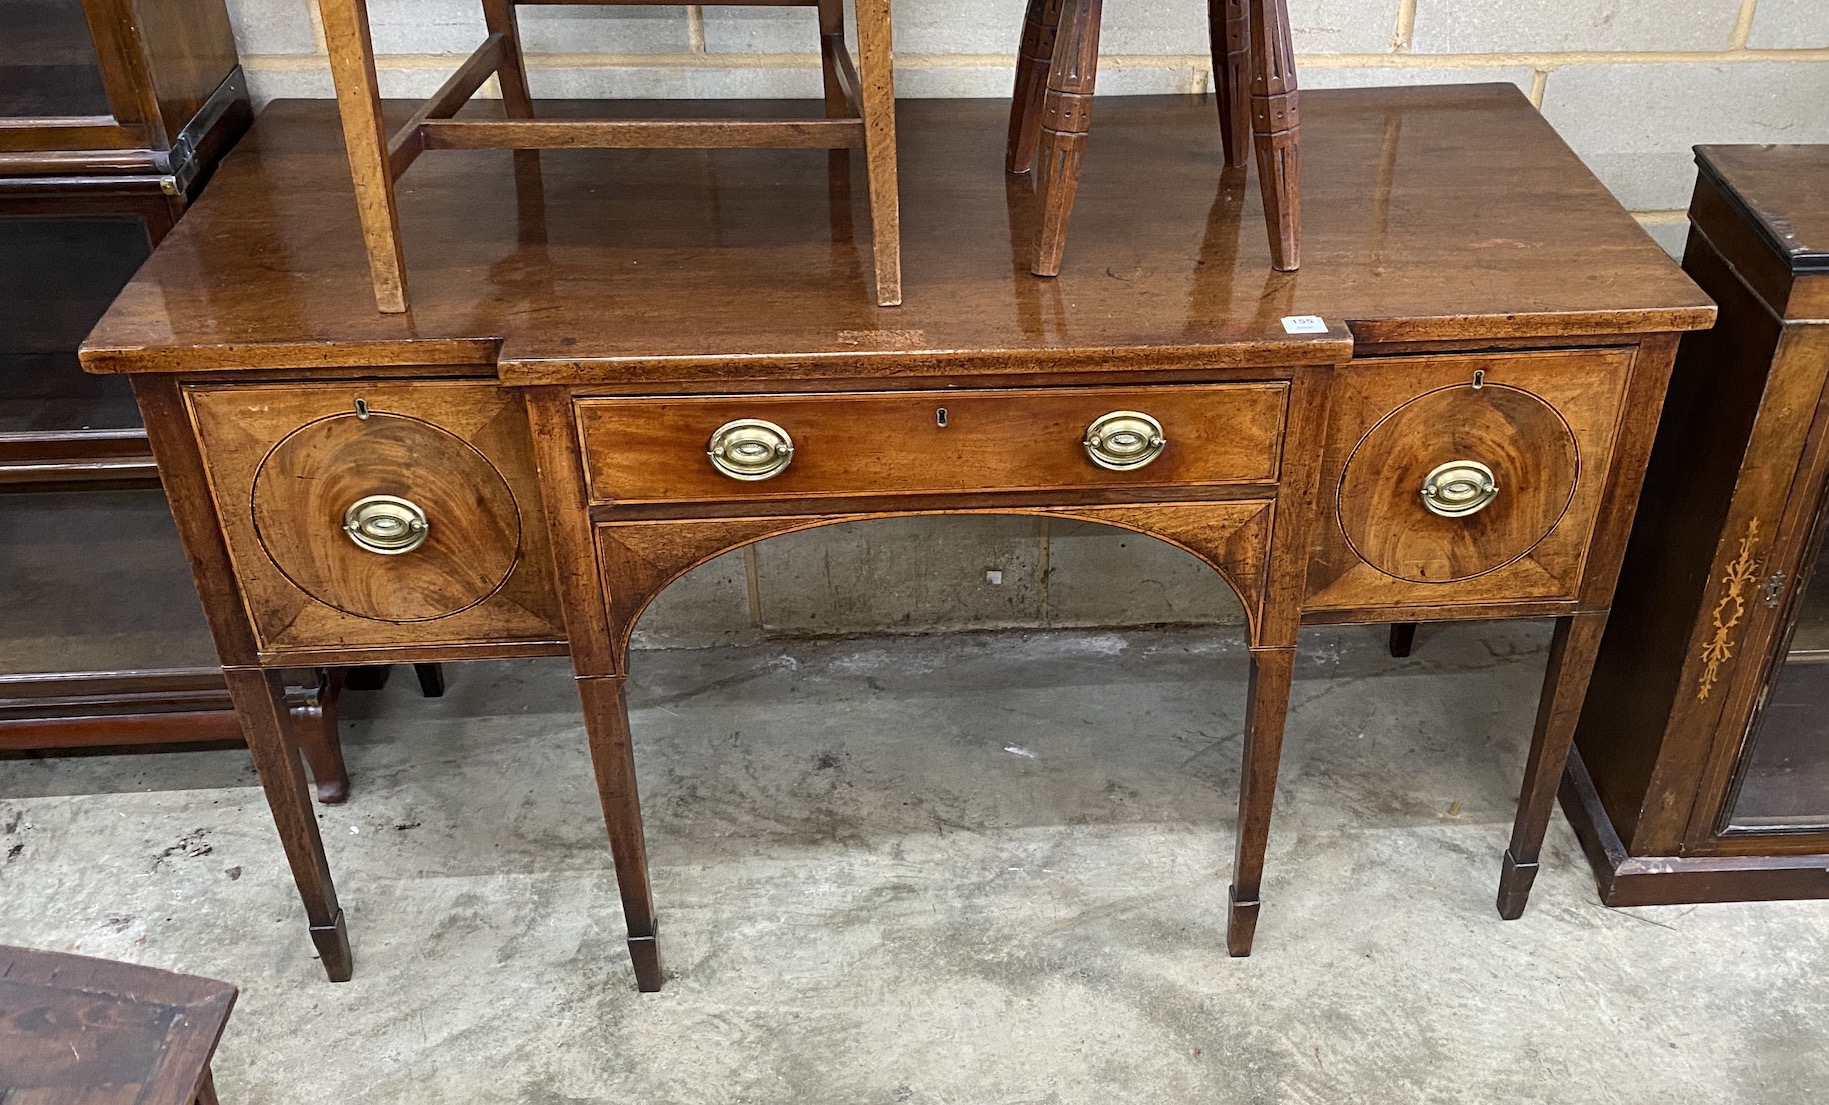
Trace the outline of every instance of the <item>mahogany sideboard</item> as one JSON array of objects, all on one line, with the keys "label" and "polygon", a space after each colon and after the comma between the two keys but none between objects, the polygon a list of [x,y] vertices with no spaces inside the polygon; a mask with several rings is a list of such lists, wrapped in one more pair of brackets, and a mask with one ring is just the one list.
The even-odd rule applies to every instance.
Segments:
[{"label": "mahogany sideboard", "polygon": [[[1235,955],[1250,951],[1297,636],[1302,623],[1548,616],[1557,626],[1498,899],[1503,916],[1522,912],[1615,580],[1679,332],[1710,325],[1715,307],[1637,226],[1511,85],[1318,93],[1306,99],[1306,267],[1273,273],[1259,208],[1242,174],[1222,174],[1212,104],[1195,96],[1118,100],[1102,107],[1099,156],[1082,184],[1077,246],[1054,282],[1029,275],[1035,196],[1002,175],[1003,103],[926,100],[901,104],[906,305],[885,311],[870,301],[861,166],[800,151],[467,153],[427,163],[400,212],[418,292],[407,315],[375,312],[331,105],[283,101],[269,107],[208,196],[131,283],[84,345],[89,371],[130,374],[327,974],[350,977],[351,949],[279,697],[278,666],[571,654],[641,989],[660,987],[661,972],[623,687],[631,626],[666,583],[724,550],[795,530],[864,518],[946,512],[1026,513],[1087,519],[1169,539],[1213,566],[1244,603],[1252,668],[1228,942]],[[716,107],[773,116],[820,106],[742,103]],[[648,117],[703,105],[615,104]],[[551,104],[542,114],[601,112],[604,105]]]},{"label": "mahogany sideboard", "polygon": [[1563,802],[1592,860],[1605,902],[1621,905],[1829,896],[1829,572],[1824,552],[1829,520],[1829,146],[1702,146],[1684,267],[1720,303],[1720,326],[1684,338],[1651,461],[1644,506],[1630,542],[1616,611],[1582,715]]}]

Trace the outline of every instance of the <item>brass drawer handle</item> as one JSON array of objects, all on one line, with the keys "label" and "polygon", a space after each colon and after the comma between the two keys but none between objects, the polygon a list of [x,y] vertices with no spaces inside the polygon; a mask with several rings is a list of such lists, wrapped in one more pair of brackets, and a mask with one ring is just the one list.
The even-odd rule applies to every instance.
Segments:
[{"label": "brass drawer handle", "polygon": [[1441,464],[1428,474],[1421,492],[1424,507],[1436,515],[1453,518],[1470,516],[1484,509],[1494,501],[1499,490],[1492,470],[1481,462],[1462,460]]},{"label": "brass drawer handle", "polygon": [[1156,460],[1165,450],[1167,443],[1161,424],[1150,415],[1131,411],[1114,411],[1101,416],[1088,427],[1083,442],[1087,454],[1094,463],[1106,469],[1124,471],[1139,469]]},{"label": "brass drawer handle", "polygon": [[392,496],[377,495],[363,498],[352,504],[345,513],[343,529],[353,542],[365,550],[382,555],[398,555],[410,552],[422,546],[429,535],[429,520],[418,505],[406,499]]},{"label": "brass drawer handle", "polygon": [[712,435],[707,447],[708,456],[715,467],[726,475],[739,480],[756,481],[772,478],[787,469],[793,460],[794,444],[787,431],[774,423],[758,419],[738,419],[719,427]]}]

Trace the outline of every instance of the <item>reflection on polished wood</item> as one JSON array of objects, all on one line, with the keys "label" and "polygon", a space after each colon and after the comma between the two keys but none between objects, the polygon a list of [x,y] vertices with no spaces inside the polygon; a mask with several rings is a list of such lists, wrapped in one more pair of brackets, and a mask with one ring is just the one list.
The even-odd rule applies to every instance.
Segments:
[{"label": "reflection on polished wood", "polygon": [[[644,607],[675,577],[725,551],[782,534],[854,520],[928,514],[1019,513],[1113,525],[1180,545],[1214,569],[1244,604],[1252,665],[1227,947],[1248,954],[1263,905],[1268,836],[1301,624],[1540,616],[1559,619],[1498,897],[1505,917],[1523,909],[1615,581],[1678,331],[1710,324],[1714,309],[1508,85],[1320,93],[1306,103],[1307,267],[1276,273],[1242,173],[1223,172],[1213,105],[1193,96],[1114,101],[1101,115],[1101,157],[1079,183],[1084,225],[1057,281],[1032,279],[1027,252],[1042,217],[1030,189],[998,172],[1007,133],[997,103],[917,101],[902,106],[908,305],[883,311],[855,292],[869,259],[865,197],[793,151],[483,151],[426,161],[399,205],[403,232],[415,245],[415,303],[405,315],[376,314],[334,118],[325,105],[275,104],[209,198],[143,269],[87,343],[91,371],[131,373],[224,662],[229,665],[312,928],[333,978],[352,964],[322,844],[298,794],[296,755],[259,671],[295,663],[387,663],[569,651],[579,688],[640,988],[664,982],[623,690],[629,636]],[[479,516],[449,523],[476,558],[427,542],[427,563],[355,549],[342,529],[343,499],[371,493],[433,504],[432,529],[468,493]],[[1484,511],[1457,520],[1428,511],[1421,475],[1463,460],[1487,465],[1501,491]],[[264,465],[302,474],[327,455],[361,457],[363,481],[258,514]],[[1112,415],[1158,453],[1134,468],[1100,463],[1090,429]],[[753,465],[712,454],[731,425],[757,427]],[[401,448],[398,416],[452,439],[435,452]],[[427,607],[472,597],[511,563],[501,588],[459,612]],[[1322,333],[1289,333],[1291,315],[1320,315]],[[274,451],[309,423],[309,450]],[[686,106],[642,104],[615,110],[684,114]],[[766,117],[775,105],[717,105]]]}]

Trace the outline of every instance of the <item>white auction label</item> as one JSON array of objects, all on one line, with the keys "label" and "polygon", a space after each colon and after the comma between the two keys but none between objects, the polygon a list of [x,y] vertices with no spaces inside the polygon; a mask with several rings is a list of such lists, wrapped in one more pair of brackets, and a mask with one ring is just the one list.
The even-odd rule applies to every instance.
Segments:
[{"label": "white auction label", "polygon": [[1328,325],[1322,317],[1318,316],[1308,315],[1304,316],[1287,316],[1282,319],[1282,324],[1286,332],[1291,335],[1302,334],[1323,334],[1328,332]]}]

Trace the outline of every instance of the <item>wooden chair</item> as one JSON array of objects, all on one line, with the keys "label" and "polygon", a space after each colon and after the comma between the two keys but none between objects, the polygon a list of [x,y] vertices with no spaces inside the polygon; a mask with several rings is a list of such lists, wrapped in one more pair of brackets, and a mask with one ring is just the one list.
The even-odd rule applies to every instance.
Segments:
[{"label": "wooden chair", "polygon": [[[864,149],[873,226],[877,300],[884,307],[901,303],[900,252],[890,0],[854,0],[860,56],[854,63],[845,41],[843,0],[715,0],[720,6],[817,7],[826,119],[593,120],[535,118],[517,25],[516,6],[528,3],[628,4],[634,2],[686,7],[680,0],[482,0],[487,38],[391,138],[383,122],[366,0],[320,0],[322,19],[377,302],[382,313],[405,312],[408,300],[394,183],[424,151],[434,149],[653,148],[751,148]],[[453,119],[491,75],[499,76],[507,119]]]},{"label": "wooden chair", "polygon": [[[1102,0],[1029,0],[1017,66],[1006,165],[1011,174],[1027,173],[1039,155],[1038,190],[1041,214],[1032,271],[1039,276],[1058,276],[1087,141],[1096,76]],[[1245,166],[1248,141],[1254,136],[1274,269],[1293,272],[1300,264],[1299,120],[1297,82],[1286,0],[1208,0],[1210,41],[1226,166]]]}]

